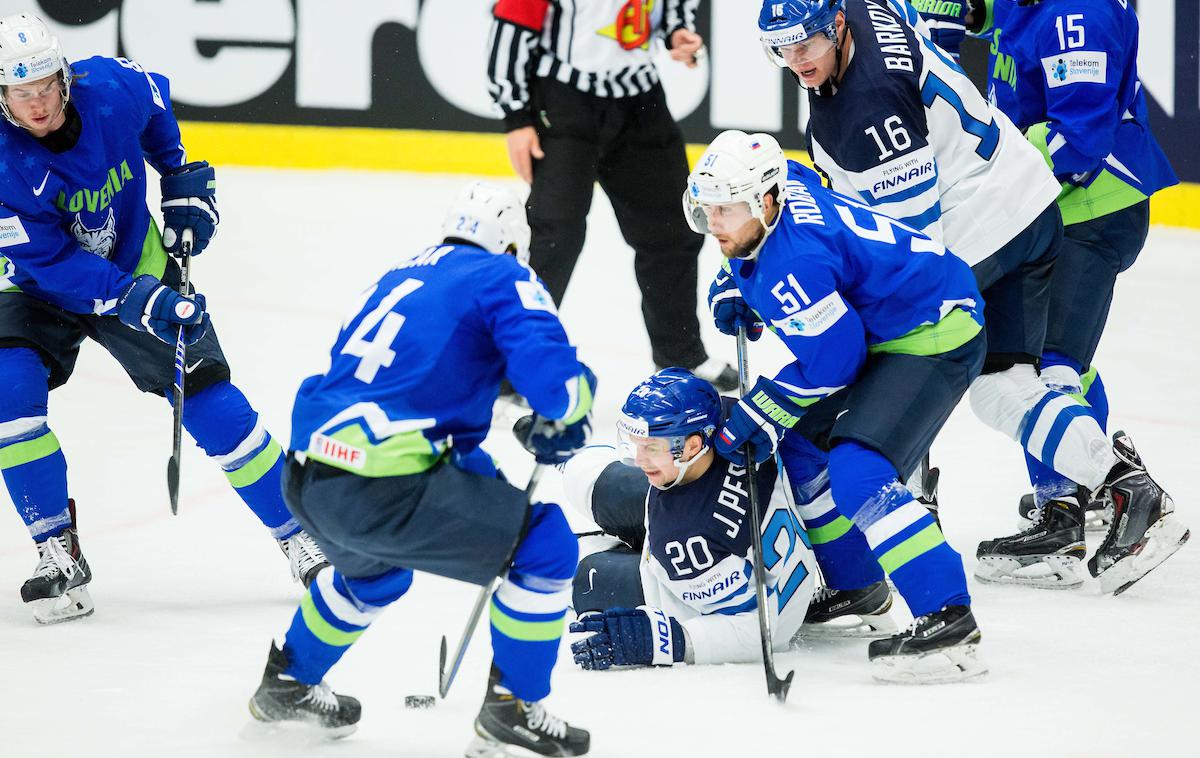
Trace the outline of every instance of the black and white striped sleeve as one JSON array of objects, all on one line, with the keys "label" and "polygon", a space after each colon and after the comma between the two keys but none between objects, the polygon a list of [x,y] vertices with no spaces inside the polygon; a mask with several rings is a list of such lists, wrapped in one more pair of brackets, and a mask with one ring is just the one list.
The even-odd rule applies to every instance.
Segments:
[{"label": "black and white striped sleeve", "polygon": [[696,28],[696,16],[699,0],[667,0],[663,20],[663,28],[668,47],[670,47],[670,39],[672,34],[679,29],[687,29],[694,32]]},{"label": "black and white striped sleeve", "polygon": [[490,95],[502,113],[507,131],[534,124],[529,102],[529,79],[539,42],[540,32],[549,3],[545,0],[499,0],[493,10],[494,17],[489,40],[488,74]]}]

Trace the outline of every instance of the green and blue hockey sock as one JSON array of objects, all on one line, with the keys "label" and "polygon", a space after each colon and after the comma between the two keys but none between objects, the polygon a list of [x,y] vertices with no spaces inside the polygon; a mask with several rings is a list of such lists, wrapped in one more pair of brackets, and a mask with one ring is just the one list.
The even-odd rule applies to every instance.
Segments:
[{"label": "green and blue hockey sock", "polygon": [[348,578],[334,568],[319,572],[301,603],[286,634],[283,649],[289,662],[285,673],[303,684],[317,685],[385,607],[405,594],[411,586],[414,577],[411,570],[399,568],[369,578]]},{"label": "green and blue hockey sock", "polygon": [[501,673],[500,684],[517,698],[528,701],[538,701],[549,695],[551,673],[556,661],[566,609],[570,601],[571,584],[578,562],[578,543],[565,517],[557,504],[537,503],[531,506],[528,530],[516,549],[511,568],[491,600],[490,617],[494,663]]},{"label": "green and blue hockey sock", "polygon": [[47,424],[49,371],[36,351],[28,348],[0,348],[0,372],[5,388],[0,394],[0,468],[13,503],[35,542],[41,542],[60,533],[73,523],[68,506],[66,461],[56,437]]},{"label": "green and blue hockey sock", "polygon": [[284,463],[283,450],[267,431],[243,394],[230,382],[222,381],[187,397],[184,407],[184,425],[200,447],[221,466],[233,488],[277,540],[285,539],[299,532],[301,527],[288,510],[281,493],[281,480]]},{"label": "green and blue hockey sock", "polygon": [[970,599],[961,557],[948,545],[938,525],[926,508],[918,502],[900,481],[892,464],[878,452],[852,441],[843,441],[830,451],[829,467],[834,500],[842,514],[848,516],[861,531],[881,567],[890,577],[914,616],[936,612],[949,605],[970,605]]}]

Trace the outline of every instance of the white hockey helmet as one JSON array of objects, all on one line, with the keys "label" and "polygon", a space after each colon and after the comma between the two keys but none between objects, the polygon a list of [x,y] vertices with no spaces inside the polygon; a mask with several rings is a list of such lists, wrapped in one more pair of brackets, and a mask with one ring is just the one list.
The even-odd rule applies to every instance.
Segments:
[{"label": "white hockey helmet", "polygon": [[529,257],[530,229],[526,220],[524,204],[513,191],[491,183],[476,181],[466,186],[447,211],[442,226],[443,238],[454,238],[468,241],[494,254],[511,253],[525,264]]},{"label": "white hockey helmet", "polygon": [[710,206],[746,203],[751,216],[759,220],[769,233],[775,225],[766,222],[763,198],[774,189],[777,200],[781,200],[787,178],[787,159],[775,138],[765,133],[748,134],[737,130],[728,130],[717,136],[701,157],[696,168],[688,175],[688,183],[683,195],[684,212],[689,226],[701,235],[709,233],[708,217],[704,206]]},{"label": "white hockey helmet", "polygon": [[7,120],[17,126],[24,128],[11,114],[4,88],[36,81],[58,73],[61,77],[64,109],[69,98],[71,81],[71,70],[57,39],[42,20],[36,16],[23,13],[0,18],[0,109]]}]

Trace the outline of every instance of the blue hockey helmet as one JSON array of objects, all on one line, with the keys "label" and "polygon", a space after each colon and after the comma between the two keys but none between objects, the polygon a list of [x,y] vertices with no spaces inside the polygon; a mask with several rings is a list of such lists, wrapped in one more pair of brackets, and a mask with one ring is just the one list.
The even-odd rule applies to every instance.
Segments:
[{"label": "blue hockey helmet", "polygon": [[[719,394],[711,384],[685,369],[675,367],[660,370],[633,389],[623,406],[617,423],[622,462],[635,466],[637,439],[664,438],[680,472],[672,486],[681,479],[689,466],[706,452],[721,420],[722,407]],[[691,434],[699,434],[703,441],[703,448],[689,460],[682,461],[685,442]]]},{"label": "blue hockey helmet", "polygon": [[782,68],[788,67],[782,48],[788,48],[795,51],[804,59],[812,60],[835,48],[837,43],[835,22],[838,14],[844,11],[844,0],[765,0],[759,15],[760,38],[765,52],[771,61]]}]

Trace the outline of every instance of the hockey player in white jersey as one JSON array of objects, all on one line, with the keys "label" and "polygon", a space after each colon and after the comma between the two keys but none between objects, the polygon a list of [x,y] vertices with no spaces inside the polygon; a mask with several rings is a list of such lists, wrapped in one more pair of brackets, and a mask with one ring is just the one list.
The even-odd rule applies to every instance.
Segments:
[{"label": "hockey player in white jersey", "polygon": [[[1162,504],[1167,501],[1125,436],[1111,443],[1094,418],[1072,397],[1044,385],[1037,373],[1046,335],[1051,273],[1064,231],[1056,200],[1061,188],[1040,154],[1001,111],[988,104],[950,56],[931,41],[926,23],[912,6],[900,0],[766,0],[759,18],[760,37],[770,58],[790,71],[808,92],[810,153],[832,188],[931,235],[971,266],[984,299],[988,353],[981,375],[971,386],[971,407],[982,421],[1014,439],[1034,458],[1092,493],[1118,491],[1129,500],[1130,532],[1093,567],[1104,592],[1121,592],[1170,555],[1153,549],[1138,557],[1158,522],[1171,517]],[[1084,581],[1082,546],[1071,547],[1053,562],[1027,566],[1010,556],[985,556],[977,577],[997,579],[1021,571],[1049,572],[1044,581],[1055,586],[1077,586]]]},{"label": "hockey player in white jersey", "polygon": [[[620,450],[594,445],[567,463],[563,470],[568,506],[625,544],[584,557],[576,574],[572,605],[580,617],[571,630],[590,634],[572,645],[575,661],[585,669],[633,666],[741,662],[762,659],[753,577],[746,469],[717,455],[710,442],[723,417],[722,400],[710,384],[681,368],[658,371],[634,389],[623,406],[618,425]],[[892,601],[885,581],[843,599],[840,617],[825,624],[811,623],[816,565],[799,511],[810,503],[831,500],[824,455],[798,435],[787,444],[801,448],[793,456],[811,463],[808,480],[794,488],[801,505],[790,505],[786,481],[772,460],[759,468],[757,482],[774,649],[785,651],[810,616],[805,632],[819,634],[859,627],[881,636],[896,629],[887,613]]]}]

